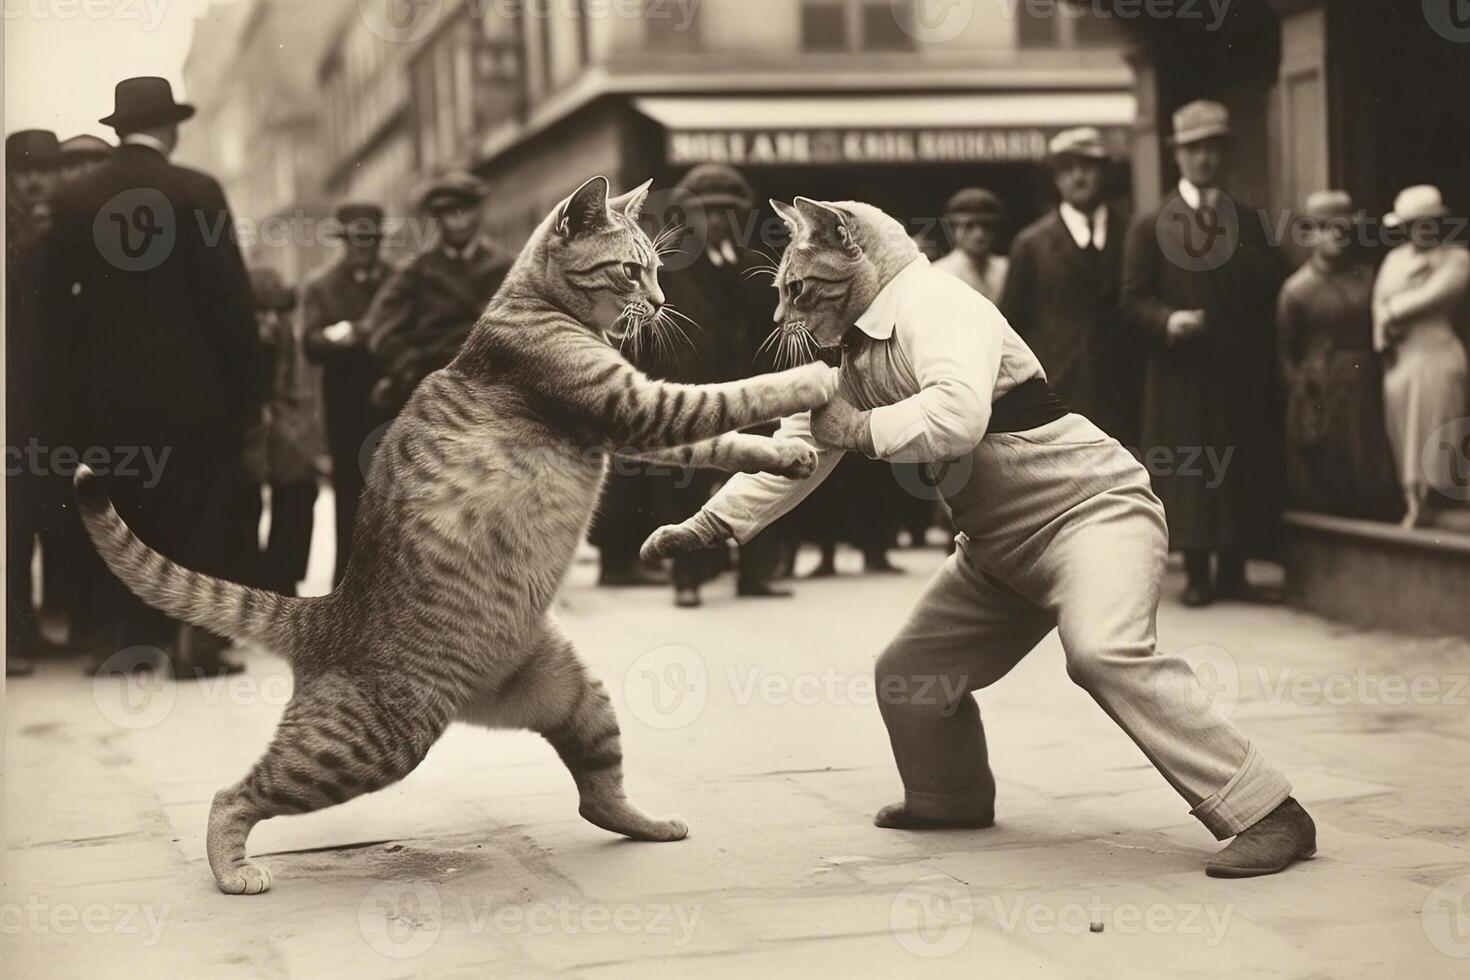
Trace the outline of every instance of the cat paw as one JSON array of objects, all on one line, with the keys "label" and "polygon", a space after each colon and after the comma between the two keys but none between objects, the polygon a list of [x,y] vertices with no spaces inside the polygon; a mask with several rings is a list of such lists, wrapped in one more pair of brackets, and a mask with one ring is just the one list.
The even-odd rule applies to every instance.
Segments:
[{"label": "cat paw", "polygon": [[634,840],[649,842],[672,842],[684,839],[688,836],[689,829],[687,824],[679,818],[660,820],[649,817],[625,802],[604,807],[584,804],[578,810],[582,817],[600,828],[619,834]]},{"label": "cat paw", "polygon": [[839,384],[839,370],[819,361],[791,369],[788,373],[792,378],[795,397],[805,408],[816,408],[826,404],[836,394]]},{"label": "cat paw", "polygon": [[817,453],[806,444],[794,439],[775,439],[776,464],[769,470],[774,474],[793,479],[806,479],[815,472],[818,460]]},{"label": "cat paw", "polygon": [[640,549],[640,558],[645,561],[656,560],[695,550],[699,547],[694,534],[680,525],[667,525],[657,529],[645,540]]},{"label": "cat paw", "polygon": [[247,862],[229,870],[226,874],[217,877],[217,884],[221,892],[233,895],[251,895],[263,893],[269,889],[272,883],[272,878],[268,869],[261,865]]}]

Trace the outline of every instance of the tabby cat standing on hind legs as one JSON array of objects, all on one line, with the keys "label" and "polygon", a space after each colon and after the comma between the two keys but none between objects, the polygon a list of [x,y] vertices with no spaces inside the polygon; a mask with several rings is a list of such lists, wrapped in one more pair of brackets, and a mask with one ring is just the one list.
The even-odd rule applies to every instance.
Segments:
[{"label": "tabby cat standing on hind legs", "polygon": [[455,361],[421,383],[377,450],[357,518],[350,564],[338,589],[326,597],[297,599],[236,585],[182,568],[143,544],[121,521],[92,472],[79,467],[76,488],[87,530],[113,571],[145,600],[178,618],[280,651],[292,660],[296,687],[272,743],[244,780],[215,794],[206,833],[208,860],[222,892],[254,894],[269,888],[269,871],[245,859],[248,833],[262,818],[320,809],[390,784],[411,772],[451,721],[533,730],[546,737],[574,776],[582,816],[599,827],[640,840],[673,841],[688,834],[683,821],[648,817],[624,797],[618,727],[611,703],[547,613],[597,501],[609,451],[680,463],[805,477],[816,467],[813,451],[796,441],[726,433],[826,403],[835,388],[834,372],[818,364],[729,384],[694,386],[655,382],[630,365],[616,348],[640,330],[659,329],[663,297],[658,284],[659,251],[636,222],[649,185],[609,202],[607,180],[597,176],[578,189],[539,225]]}]

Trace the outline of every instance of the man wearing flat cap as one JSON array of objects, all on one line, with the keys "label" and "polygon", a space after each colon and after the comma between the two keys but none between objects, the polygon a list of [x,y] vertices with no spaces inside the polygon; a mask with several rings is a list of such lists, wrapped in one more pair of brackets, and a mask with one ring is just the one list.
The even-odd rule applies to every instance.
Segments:
[{"label": "man wearing flat cap", "polygon": [[1285,389],[1286,480],[1289,503],[1294,507],[1350,516],[1384,518],[1392,515],[1395,494],[1385,434],[1381,368],[1373,346],[1372,292],[1373,269],[1354,248],[1354,232],[1361,222],[1348,193],[1329,189],[1309,195],[1302,216],[1312,250],[1311,257],[1286,281],[1279,296],[1277,317],[1281,371]]},{"label": "man wearing flat cap", "polygon": [[59,148],[60,157],[61,184],[69,186],[102,168],[112,157],[114,147],[101,138],[88,134],[81,134],[62,141]]},{"label": "man wearing flat cap", "polygon": [[361,458],[365,442],[384,416],[372,403],[372,390],[379,376],[375,359],[368,353],[366,313],[393,270],[381,257],[384,214],[380,206],[350,202],[339,207],[326,234],[342,246],[339,260],[313,274],[302,287],[302,310],[304,346],[307,357],[322,368],[321,380],[328,452],[332,460],[332,477],[336,522],[336,552],[334,582],[340,581],[348,562],[358,500],[365,483]]},{"label": "man wearing flat cap", "polygon": [[391,275],[375,299],[367,315],[368,348],[382,375],[375,387],[374,402],[381,410],[395,415],[422,379],[451,361],[508,272],[512,258],[499,250],[483,232],[480,206],[486,193],[483,183],[467,172],[450,172],[431,181],[419,195],[419,211],[433,224],[429,244],[402,269]]},{"label": "man wearing flat cap", "polygon": [[[49,441],[41,429],[54,418],[42,400],[56,390],[45,383],[49,347],[38,319],[36,282],[40,241],[50,220],[50,196],[54,187],[59,158],[56,135],[47,130],[24,130],[6,137],[6,278],[6,370],[7,376],[6,445],[25,448],[33,437],[42,443]],[[36,622],[32,601],[31,561],[37,538],[46,523],[47,479],[42,475],[13,465],[7,457],[7,585],[7,675],[28,674]]]},{"label": "man wearing flat cap", "polygon": [[1256,208],[1232,200],[1223,188],[1231,136],[1229,114],[1222,104],[1198,100],[1175,112],[1172,144],[1181,179],[1162,206],[1138,217],[1131,227],[1125,253],[1122,299],[1124,316],[1146,343],[1140,452],[1166,510],[1172,550],[1183,552],[1188,582],[1183,599],[1188,606],[1205,606],[1215,599],[1258,599],[1246,579],[1246,559],[1271,550],[1280,513],[1281,436],[1274,305],[1285,274],[1279,255],[1270,244]]},{"label": "man wearing flat cap", "polygon": [[[255,548],[254,529],[240,519],[240,499],[249,486],[242,460],[246,430],[260,415],[267,380],[256,328],[250,281],[233,235],[233,220],[219,183],[205,174],[170,163],[180,126],[195,110],[175,101],[167,79],[141,76],[117,83],[114,112],[100,121],[116,130],[121,142],[106,165],[58,193],[45,270],[48,324],[65,344],[72,372],[71,446],[138,447],[138,456],[98,470],[118,511],[145,541],[186,566],[234,580],[247,577]],[[169,621],[104,573],[97,586],[105,613],[95,645],[100,656],[137,644],[167,650],[180,677],[191,678],[239,669],[219,657],[226,641]]]},{"label": "man wearing flat cap", "polygon": [[1060,205],[1020,232],[1011,249],[1010,268],[1000,306],[1006,318],[1037,355],[1053,388],[1068,407],[1096,422],[1102,429],[1128,446],[1136,445],[1142,372],[1139,346],[1120,318],[1119,301],[1127,217],[1104,198],[1113,155],[1096,128],[1084,127],[1061,132],[1051,141],[1047,160],[1060,198]]},{"label": "man wearing flat cap", "polygon": [[1006,217],[1006,209],[1002,201],[986,188],[973,187],[959,190],[946,202],[942,217],[943,225],[953,246],[949,253],[934,263],[935,267],[955,276],[994,303],[999,303],[1007,277],[1008,259],[993,254],[997,229]]}]

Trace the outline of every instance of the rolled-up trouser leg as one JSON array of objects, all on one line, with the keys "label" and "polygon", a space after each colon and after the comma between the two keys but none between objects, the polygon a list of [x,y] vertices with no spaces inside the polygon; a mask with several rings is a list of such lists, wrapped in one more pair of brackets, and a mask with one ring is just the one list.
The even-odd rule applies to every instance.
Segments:
[{"label": "rolled-up trouser leg", "polygon": [[905,791],[905,809],[913,816],[936,818],[968,817],[992,812],[995,791],[979,711],[971,692],[990,684],[1010,670],[1055,624],[1049,615],[978,571],[962,548],[945,562],[911,613],[908,620],[877,661],[875,682],[878,699]]},{"label": "rolled-up trouser leg", "polygon": [[[1048,584],[1046,604],[1056,612],[1069,675],[1118,723],[1192,808],[1192,812],[1219,840],[1238,834],[1275,808],[1291,793],[1287,780],[1260,756],[1247,738],[1218,709],[1218,692],[1206,689],[1186,659],[1157,653],[1155,620],[1167,545],[1163,519],[1150,495],[1121,491],[1086,502],[1051,542],[1032,573]],[[1216,669],[1232,670],[1228,654],[1214,651]]]}]

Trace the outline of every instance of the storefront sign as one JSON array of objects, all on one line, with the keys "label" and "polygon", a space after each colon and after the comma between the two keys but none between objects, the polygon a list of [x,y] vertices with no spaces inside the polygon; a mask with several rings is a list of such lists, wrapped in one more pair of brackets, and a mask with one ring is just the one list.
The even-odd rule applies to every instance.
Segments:
[{"label": "storefront sign", "polygon": [[714,162],[748,166],[851,165],[876,164],[956,164],[1039,161],[1045,156],[1047,143],[1054,130],[1037,127],[1002,127],[963,129],[890,129],[744,130],[669,131],[666,136],[668,163],[677,166]]}]

